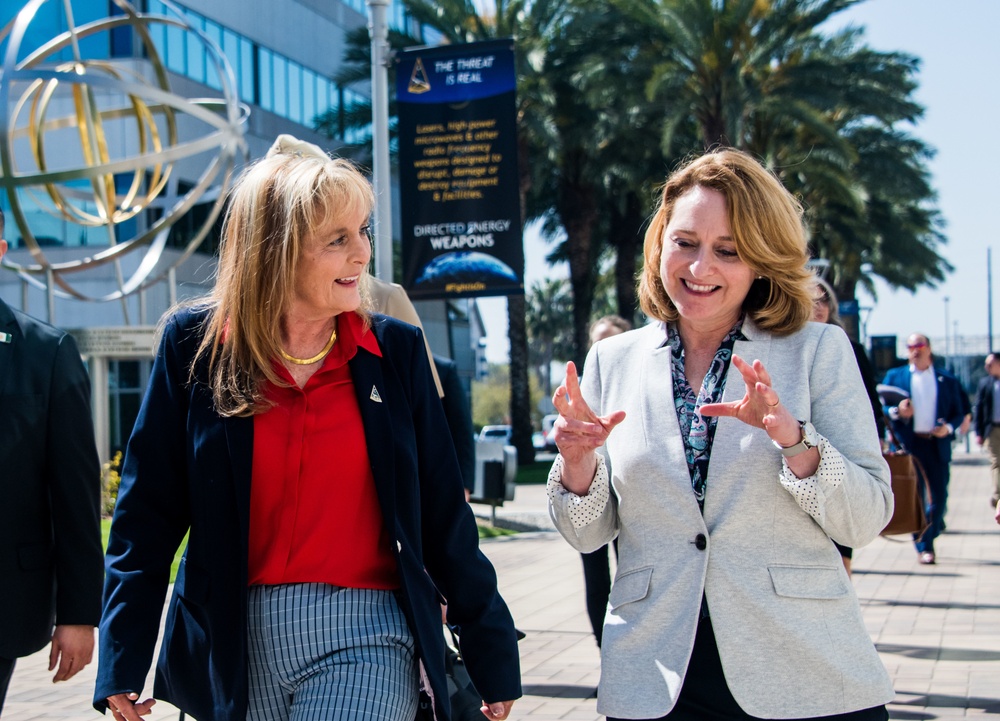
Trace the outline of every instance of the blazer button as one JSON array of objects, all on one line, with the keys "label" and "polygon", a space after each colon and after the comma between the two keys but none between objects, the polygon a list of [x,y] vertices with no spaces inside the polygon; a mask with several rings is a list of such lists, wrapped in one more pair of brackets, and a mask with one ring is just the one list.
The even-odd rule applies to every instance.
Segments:
[{"label": "blazer button", "polygon": [[698,550],[702,551],[707,548],[707,537],[703,534],[700,533],[695,537],[694,544]]}]

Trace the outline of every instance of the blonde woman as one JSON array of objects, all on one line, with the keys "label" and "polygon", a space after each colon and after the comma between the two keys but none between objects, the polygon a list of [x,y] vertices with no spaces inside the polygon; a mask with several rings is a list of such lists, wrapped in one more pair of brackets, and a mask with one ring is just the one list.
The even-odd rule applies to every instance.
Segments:
[{"label": "blonde woman", "polygon": [[233,189],[223,234],[217,283],[210,297],[168,318],[143,404],[125,455],[121,488],[109,542],[95,707],[132,721],[148,713],[153,699],[139,701],[156,639],[171,560],[185,533],[190,535],[169,604],[153,692],[198,719],[366,719],[384,721],[414,718],[422,679],[439,719],[448,717],[440,599],[447,598],[449,621],[460,627],[463,656],[489,719],[505,719],[520,689],[515,631],[492,567],[479,550],[477,528],[464,496],[456,458],[418,328],[362,309],[362,291],[371,254],[368,224],[374,200],[368,181],[349,162],[329,158],[318,149],[283,135],[266,158],[247,168]]}]

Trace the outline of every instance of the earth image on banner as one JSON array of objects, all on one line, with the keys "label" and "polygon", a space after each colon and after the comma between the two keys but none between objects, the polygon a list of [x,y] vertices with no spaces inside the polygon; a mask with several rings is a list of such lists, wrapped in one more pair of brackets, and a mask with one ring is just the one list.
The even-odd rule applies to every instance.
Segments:
[{"label": "earth image on banner", "polygon": [[518,276],[509,266],[492,256],[484,253],[472,251],[457,251],[443,254],[435,258],[425,266],[422,272],[415,282],[416,285],[430,284],[439,285],[450,283],[464,283],[477,281],[488,284],[519,283]]}]

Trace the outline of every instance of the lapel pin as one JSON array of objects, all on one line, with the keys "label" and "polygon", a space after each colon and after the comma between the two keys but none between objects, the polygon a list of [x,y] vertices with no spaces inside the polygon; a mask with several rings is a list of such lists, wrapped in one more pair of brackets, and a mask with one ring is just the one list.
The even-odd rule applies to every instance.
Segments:
[{"label": "lapel pin", "polygon": [[0,343],[6,343],[8,344],[12,342],[13,336],[9,333],[4,332],[0,332]]},{"label": "lapel pin", "polygon": [[373,386],[370,396],[370,400],[378,403],[382,403],[382,400],[375,386]]}]

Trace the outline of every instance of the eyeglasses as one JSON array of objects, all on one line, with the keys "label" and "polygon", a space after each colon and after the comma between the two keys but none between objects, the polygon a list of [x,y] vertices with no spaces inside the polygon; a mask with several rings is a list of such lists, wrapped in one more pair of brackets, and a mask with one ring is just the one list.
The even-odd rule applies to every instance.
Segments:
[{"label": "eyeglasses", "polygon": [[927,347],[928,344],[923,342],[917,342],[919,343],[909,344],[906,346],[908,350],[914,350],[922,348]]}]

